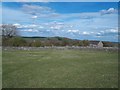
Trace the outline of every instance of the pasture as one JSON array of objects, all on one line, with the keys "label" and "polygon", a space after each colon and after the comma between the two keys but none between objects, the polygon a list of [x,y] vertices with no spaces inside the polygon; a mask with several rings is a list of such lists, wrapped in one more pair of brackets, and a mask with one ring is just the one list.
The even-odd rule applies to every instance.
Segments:
[{"label": "pasture", "polygon": [[42,49],[40,50],[3,50],[2,61],[3,73],[2,80],[3,88],[117,88],[118,86],[118,56],[117,52],[94,51],[75,50],[73,48],[72,50],[68,49],[63,50],[47,49]]}]

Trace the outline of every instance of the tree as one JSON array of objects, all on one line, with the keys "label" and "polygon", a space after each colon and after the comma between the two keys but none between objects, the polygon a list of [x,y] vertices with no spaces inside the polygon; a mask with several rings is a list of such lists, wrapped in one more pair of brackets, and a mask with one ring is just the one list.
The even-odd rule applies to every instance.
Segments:
[{"label": "tree", "polygon": [[83,40],[83,45],[85,46],[89,46],[89,41],[87,40]]},{"label": "tree", "polygon": [[37,41],[32,42],[31,45],[33,47],[40,47],[41,46],[41,42],[37,40]]},{"label": "tree", "polygon": [[13,38],[9,38],[3,41],[2,45],[5,46],[18,46],[16,47],[21,46],[26,46],[27,45],[27,41],[20,37],[11,37]]},{"label": "tree", "polygon": [[79,41],[79,46],[84,46],[84,45],[83,41]]},{"label": "tree", "polygon": [[114,44],[111,42],[103,42],[103,46],[106,47],[114,47]]},{"label": "tree", "polygon": [[26,40],[22,39],[24,38],[18,37],[12,37],[14,38],[10,39],[12,43],[13,41],[13,46],[26,46],[27,43]]},{"label": "tree", "polygon": [[15,26],[11,24],[3,24],[2,27],[2,34],[3,38],[10,38],[17,35],[17,31],[16,28],[17,30],[16,26]]},{"label": "tree", "polygon": [[63,38],[62,41],[62,46],[64,46],[69,45],[70,41],[69,43],[69,39],[65,38]]}]

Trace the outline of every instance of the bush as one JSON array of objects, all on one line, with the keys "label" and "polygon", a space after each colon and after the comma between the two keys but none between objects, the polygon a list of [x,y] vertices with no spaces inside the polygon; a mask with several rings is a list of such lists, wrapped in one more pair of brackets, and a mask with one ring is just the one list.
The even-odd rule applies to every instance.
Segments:
[{"label": "bush", "polygon": [[79,41],[79,46],[84,46],[84,45],[83,41]]},{"label": "bush", "polygon": [[23,38],[19,37],[14,37],[16,38],[12,38],[11,41],[12,43],[13,41],[13,46],[26,46],[27,43]]},{"label": "bush", "polygon": [[113,43],[109,42],[103,42],[103,46],[106,47],[113,47],[115,45]]},{"label": "bush", "polygon": [[3,39],[3,46],[18,46],[16,47],[21,46],[26,46],[27,43],[26,40],[22,39],[24,38],[18,37],[11,37],[13,38]]},{"label": "bush", "polygon": [[41,46],[41,42],[39,41],[35,41],[31,43],[31,46],[36,47],[40,47]]},{"label": "bush", "polygon": [[86,40],[81,41],[83,42],[83,46],[89,46],[89,42],[90,41]]}]

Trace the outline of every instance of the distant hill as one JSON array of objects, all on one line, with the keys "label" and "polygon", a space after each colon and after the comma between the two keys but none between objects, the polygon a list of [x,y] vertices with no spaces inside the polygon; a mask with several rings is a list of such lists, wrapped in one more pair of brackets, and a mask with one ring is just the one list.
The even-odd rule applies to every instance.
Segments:
[{"label": "distant hill", "polygon": [[[26,40],[31,40],[29,41],[33,40],[31,41],[36,40],[43,40],[41,41],[46,40],[65,40],[63,39],[70,40],[75,40],[73,39],[72,39],[64,37],[60,37],[56,36],[57,37],[21,37],[24,38]],[[77,39],[77,41],[78,41],[78,40]]]},{"label": "distant hill", "polygon": [[[72,39],[64,37],[54,36],[56,37],[21,37],[27,40],[63,40],[63,39],[75,41],[81,41],[83,40],[73,39]],[[88,40],[91,42],[99,42],[99,40]],[[118,44],[118,42],[112,42],[110,43],[117,44]],[[109,41],[101,41],[104,42],[111,42]]]}]

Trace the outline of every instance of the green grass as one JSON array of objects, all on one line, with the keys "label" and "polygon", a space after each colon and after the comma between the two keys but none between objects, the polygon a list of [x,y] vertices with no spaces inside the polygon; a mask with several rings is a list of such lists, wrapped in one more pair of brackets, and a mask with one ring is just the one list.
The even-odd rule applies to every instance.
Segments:
[{"label": "green grass", "polygon": [[3,88],[117,88],[118,86],[118,54],[114,52],[93,51],[89,51],[71,50],[61,50],[45,49],[47,50],[34,51],[36,50],[30,51],[15,50],[11,51],[3,51]]},{"label": "green grass", "polygon": [[0,47],[0,89],[2,89],[2,49]]}]

